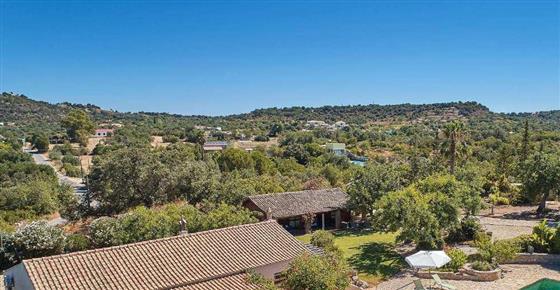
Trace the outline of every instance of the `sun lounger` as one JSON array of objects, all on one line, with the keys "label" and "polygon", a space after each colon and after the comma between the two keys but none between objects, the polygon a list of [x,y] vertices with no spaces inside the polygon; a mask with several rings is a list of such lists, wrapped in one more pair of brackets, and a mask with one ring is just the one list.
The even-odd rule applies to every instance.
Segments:
[{"label": "sun lounger", "polygon": [[437,274],[433,274],[432,277],[438,287],[449,290],[455,290],[458,289],[454,286],[448,283],[441,280],[440,278]]},{"label": "sun lounger", "polygon": [[414,284],[415,286],[414,290],[426,290],[428,289],[424,287],[421,281],[421,280],[417,279],[419,280],[414,280]]}]

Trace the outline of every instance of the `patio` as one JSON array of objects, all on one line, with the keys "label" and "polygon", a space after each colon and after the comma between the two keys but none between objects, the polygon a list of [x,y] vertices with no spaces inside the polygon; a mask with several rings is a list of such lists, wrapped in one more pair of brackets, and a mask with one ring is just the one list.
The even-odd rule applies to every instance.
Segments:
[{"label": "patio", "polygon": [[[492,282],[457,281],[449,280],[445,281],[459,289],[472,290],[502,290],[509,289],[513,290],[522,288],[540,279],[545,278],[560,280],[560,266],[542,265],[502,265],[502,268],[506,271],[502,279]],[[410,271],[405,271],[395,276],[391,279],[378,285],[376,289],[381,290],[413,290],[414,286],[413,281],[418,278],[413,277]],[[423,286],[428,286],[433,285],[433,281],[422,279]]]}]

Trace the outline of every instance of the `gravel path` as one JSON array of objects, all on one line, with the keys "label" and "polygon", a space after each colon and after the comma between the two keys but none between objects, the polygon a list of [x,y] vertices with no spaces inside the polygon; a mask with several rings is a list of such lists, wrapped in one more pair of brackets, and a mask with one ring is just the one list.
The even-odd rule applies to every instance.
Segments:
[{"label": "gravel path", "polygon": [[493,237],[498,240],[503,239],[508,239],[516,237],[520,235],[532,233],[532,228],[539,222],[532,220],[519,220],[507,219],[484,217],[479,217],[481,225],[483,226],[485,230],[493,233]]},{"label": "gravel path", "polygon": [[[545,278],[560,280],[560,268],[558,267],[535,265],[503,265],[502,267],[506,272],[503,279],[491,282],[458,281],[448,280],[449,283],[455,286],[459,290],[496,290],[519,289],[540,279]],[[376,290],[414,290],[413,281],[417,279],[408,272],[405,272],[388,281],[384,282],[377,286]],[[421,280],[425,288],[434,283],[429,280]]]}]

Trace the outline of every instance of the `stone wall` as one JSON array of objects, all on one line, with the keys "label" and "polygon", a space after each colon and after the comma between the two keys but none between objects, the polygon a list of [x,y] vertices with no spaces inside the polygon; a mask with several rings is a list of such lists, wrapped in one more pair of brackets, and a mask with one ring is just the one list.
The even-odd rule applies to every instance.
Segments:
[{"label": "stone wall", "polygon": [[560,255],[558,254],[535,253],[531,254],[527,253],[521,253],[514,259],[503,264],[545,264],[560,265]]},{"label": "stone wall", "polygon": [[477,281],[484,282],[493,281],[497,280],[501,278],[501,270],[497,269],[492,271],[477,271],[466,267],[465,269],[461,269],[456,273],[449,272],[427,271],[420,271],[416,273],[416,276],[423,279],[432,279],[431,275],[436,274],[442,279],[447,280],[460,280]]}]

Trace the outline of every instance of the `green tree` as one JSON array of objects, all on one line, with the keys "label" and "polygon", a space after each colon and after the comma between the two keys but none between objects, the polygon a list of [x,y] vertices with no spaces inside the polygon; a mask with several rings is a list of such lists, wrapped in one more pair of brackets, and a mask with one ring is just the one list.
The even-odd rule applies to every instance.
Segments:
[{"label": "green tree", "polygon": [[416,183],[402,190],[391,192],[380,198],[375,205],[376,211],[373,217],[374,222],[380,229],[393,232],[399,232],[397,238],[401,241],[414,241],[419,249],[428,249],[441,248],[446,234],[459,227],[460,223],[461,185],[453,176],[445,175],[441,176],[431,176]]},{"label": "green tree", "polygon": [[349,206],[353,209],[365,216],[373,213],[374,207],[374,203],[380,198],[389,192],[397,190],[402,187],[405,182],[404,177],[406,173],[399,166],[392,164],[385,164],[373,163],[362,169],[358,170],[348,189],[349,201]]},{"label": "green tree", "polygon": [[560,154],[538,152],[529,157],[522,165],[522,169],[521,178],[523,186],[523,192],[533,200],[540,199],[539,205],[537,209],[537,213],[541,214],[545,212],[546,202],[549,197],[560,194]]},{"label": "green tree", "polygon": [[267,156],[263,152],[259,151],[253,151],[251,154],[252,159],[254,160],[255,166],[255,170],[256,170],[258,174],[262,175],[267,174],[273,174],[276,170],[274,162]]},{"label": "green tree", "polygon": [[141,205],[150,206],[167,201],[169,192],[168,191],[171,173],[161,163],[158,159],[156,154],[152,153],[149,149],[139,148],[125,148],[110,152],[102,158],[94,159],[92,170],[88,177],[90,188],[90,194],[89,198],[99,203],[98,210],[107,213],[119,213],[131,207]]},{"label": "green tree", "polygon": [[346,289],[349,285],[349,279],[347,275],[347,267],[342,263],[330,257],[317,256],[308,254],[304,254],[293,261],[286,272],[285,286],[289,289],[294,290],[337,290]]},{"label": "green tree", "polygon": [[450,174],[454,174],[457,160],[461,152],[460,148],[462,144],[462,141],[465,129],[464,123],[457,121],[453,121],[446,124],[443,131],[444,135],[446,139],[444,150],[444,154],[448,157],[449,166],[449,170]]},{"label": "green tree", "polygon": [[520,159],[522,162],[526,160],[530,153],[530,132],[529,121],[525,120],[524,124],[524,128],[522,140],[522,145],[520,155]]},{"label": "green tree", "polygon": [[86,146],[88,141],[89,136],[94,132],[95,126],[90,117],[84,110],[75,109],[70,111],[66,117],[62,121],[62,125],[67,131],[68,136],[72,139],[80,143],[81,145]]},{"label": "green tree", "polygon": [[235,148],[226,148],[221,154],[218,159],[218,163],[223,171],[228,171],[248,169],[252,169],[256,166],[250,154],[244,150]]},{"label": "green tree", "polygon": [[225,204],[221,203],[207,214],[204,224],[204,229],[213,229],[227,227],[237,225],[257,222],[257,220],[252,214],[249,210],[235,206]]},{"label": "green tree", "polygon": [[48,151],[49,149],[49,141],[46,135],[33,135],[32,138],[32,144],[33,146],[38,152],[43,153]]}]

